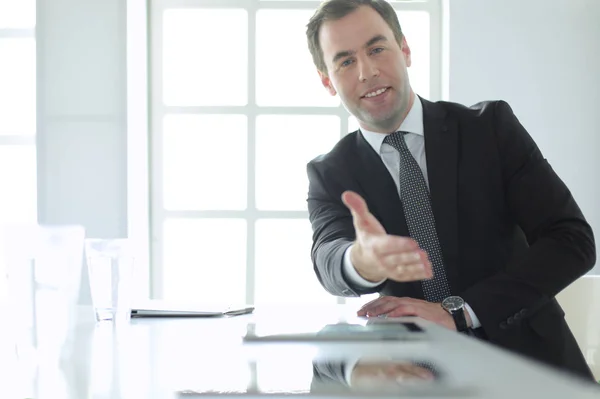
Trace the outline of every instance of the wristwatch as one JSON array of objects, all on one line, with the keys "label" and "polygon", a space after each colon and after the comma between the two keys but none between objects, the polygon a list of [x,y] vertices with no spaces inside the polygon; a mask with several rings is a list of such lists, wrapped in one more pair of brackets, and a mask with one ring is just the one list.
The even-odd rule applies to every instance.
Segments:
[{"label": "wristwatch", "polygon": [[456,327],[457,331],[466,333],[468,330],[467,321],[464,312],[464,308],[465,302],[461,297],[457,296],[449,296],[442,301],[441,306],[453,317]]}]

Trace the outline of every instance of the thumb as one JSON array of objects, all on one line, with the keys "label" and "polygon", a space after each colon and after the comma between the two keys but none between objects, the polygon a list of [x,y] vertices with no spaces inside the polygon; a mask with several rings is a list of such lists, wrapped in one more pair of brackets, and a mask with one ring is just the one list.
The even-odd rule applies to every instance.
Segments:
[{"label": "thumb", "polygon": [[352,213],[355,218],[365,218],[369,212],[368,207],[364,199],[358,194],[352,191],[345,191],[342,195],[342,200]]},{"label": "thumb", "polygon": [[348,207],[352,214],[356,230],[363,230],[370,233],[379,234],[385,234],[385,230],[376,218],[370,213],[365,200],[357,193],[350,191],[345,191],[342,195],[342,202]]}]

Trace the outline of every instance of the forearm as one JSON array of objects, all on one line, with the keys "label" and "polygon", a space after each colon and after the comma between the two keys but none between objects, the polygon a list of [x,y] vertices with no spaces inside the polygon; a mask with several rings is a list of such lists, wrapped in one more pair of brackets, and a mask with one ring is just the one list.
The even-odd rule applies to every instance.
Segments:
[{"label": "forearm", "polygon": [[313,262],[317,276],[320,282],[325,289],[332,294],[338,296],[359,296],[365,294],[376,292],[377,287],[381,284],[372,285],[370,284],[361,284],[346,275],[344,263],[345,254],[353,242],[345,239],[338,239],[328,242],[319,243],[318,247],[313,249]]}]

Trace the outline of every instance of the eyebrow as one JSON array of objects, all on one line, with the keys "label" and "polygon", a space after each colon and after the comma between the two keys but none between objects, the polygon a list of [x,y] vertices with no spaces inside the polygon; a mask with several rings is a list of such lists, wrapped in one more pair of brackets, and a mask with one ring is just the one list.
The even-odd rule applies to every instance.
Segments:
[{"label": "eyebrow", "polygon": [[387,40],[387,38],[385,36],[381,35],[376,35],[366,43],[364,47],[369,47],[373,45],[378,42],[386,42]]},{"label": "eyebrow", "polygon": [[[377,35],[367,41],[363,48],[365,48],[369,47],[378,42],[386,42],[387,40],[386,36],[381,35]],[[332,61],[335,64],[339,60],[341,59],[352,55],[355,54],[355,51],[346,50],[346,51],[337,52]]]}]

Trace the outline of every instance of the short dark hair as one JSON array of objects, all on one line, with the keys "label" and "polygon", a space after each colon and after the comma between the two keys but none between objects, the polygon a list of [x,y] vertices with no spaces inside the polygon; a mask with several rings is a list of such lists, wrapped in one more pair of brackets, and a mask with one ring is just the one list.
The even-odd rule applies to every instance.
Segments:
[{"label": "short dark hair", "polygon": [[375,10],[385,21],[391,29],[399,46],[402,43],[403,35],[397,15],[393,7],[386,0],[324,0],[311,18],[307,26],[307,37],[309,50],[312,56],[315,65],[320,72],[327,73],[327,68],[325,64],[323,53],[319,40],[320,29],[324,22],[338,20],[342,18],[363,6],[368,6]]}]

